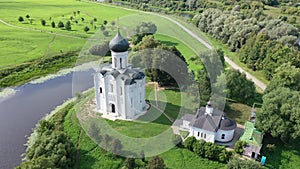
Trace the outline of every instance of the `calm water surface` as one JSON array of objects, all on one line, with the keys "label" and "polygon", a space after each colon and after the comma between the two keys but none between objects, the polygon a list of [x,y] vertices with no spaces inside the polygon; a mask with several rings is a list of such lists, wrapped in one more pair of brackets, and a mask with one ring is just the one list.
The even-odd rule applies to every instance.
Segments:
[{"label": "calm water surface", "polygon": [[[24,144],[26,143],[26,136],[30,135],[30,134],[38,121],[57,106],[62,104],[66,100],[72,97],[72,93],[77,93],[74,91],[83,91],[93,86],[92,70],[78,73],[75,74],[71,73],[65,76],[59,77],[40,84],[26,84],[17,88],[18,92],[14,95],[4,100],[0,100],[0,169],[10,169],[18,165],[21,161],[21,154],[25,152]],[[74,92],[72,90],[73,87]]]}]

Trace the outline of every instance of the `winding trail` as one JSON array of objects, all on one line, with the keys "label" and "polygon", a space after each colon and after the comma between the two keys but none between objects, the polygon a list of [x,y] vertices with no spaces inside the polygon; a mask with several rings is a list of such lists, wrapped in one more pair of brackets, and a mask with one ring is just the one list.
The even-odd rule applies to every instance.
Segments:
[{"label": "winding trail", "polygon": [[[138,12],[147,14],[154,15],[164,18],[172,22],[178,26],[201,43],[207,48],[209,49],[213,49],[214,47],[208,43],[198,36],[198,35],[175,20],[165,15],[160,14],[156,13],[140,11],[139,10],[131,9],[123,7],[107,4],[101,3],[101,5],[111,6],[126,10]],[[224,56],[225,60],[225,62],[229,64],[231,67],[244,73],[245,73],[247,78],[253,81],[255,85],[263,90],[265,90],[267,86],[266,84],[265,84],[254,76],[232,61],[231,59],[226,56]],[[86,38],[68,35],[62,34],[46,31],[35,29],[22,27],[10,24],[0,19],[0,22],[8,26],[16,28],[34,31],[42,32],[59,36],[74,38],[79,39],[86,39]],[[86,1],[84,2],[99,4],[99,2],[96,2]]]},{"label": "winding trail", "polygon": [[[195,33],[191,30],[182,25],[182,24],[171,18],[166,15],[158,14],[159,13],[146,12],[133,9],[126,8],[124,7],[101,3],[101,5],[111,6],[122,9],[132,11],[143,13],[147,14],[154,15],[164,18],[172,22],[178,26],[194,38],[201,43],[207,48],[210,49],[214,49],[214,47],[205,41]],[[229,64],[232,68],[240,71],[241,72],[245,73],[247,78],[253,81],[255,85],[264,91],[266,88],[268,86],[254,76],[250,74],[250,73],[246,71],[241,67],[235,63],[229,58],[226,56],[224,56],[225,60],[225,62]],[[84,1],[86,2],[98,4],[100,3],[98,2]]]}]

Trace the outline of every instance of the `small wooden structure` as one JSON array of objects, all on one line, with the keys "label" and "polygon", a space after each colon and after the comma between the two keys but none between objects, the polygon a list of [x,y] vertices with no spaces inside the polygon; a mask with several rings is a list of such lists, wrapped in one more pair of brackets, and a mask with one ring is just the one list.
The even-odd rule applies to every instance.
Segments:
[{"label": "small wooden structure", "polygon": [[262,145],[263,136],[262,132],[261,132],[255,128],[254,123],[247,121],[245,124],[244,130],[240,138],[241,141],[245,141],[247,144],[244,150],[244,151],[243,155],[247,156],[251,158],[255,158],[256,159],[260,153],[260,152]]}]

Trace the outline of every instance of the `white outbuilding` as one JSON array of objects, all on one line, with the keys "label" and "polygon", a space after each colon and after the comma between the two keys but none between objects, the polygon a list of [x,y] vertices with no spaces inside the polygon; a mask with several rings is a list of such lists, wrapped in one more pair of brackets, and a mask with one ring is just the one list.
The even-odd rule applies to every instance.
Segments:
[{"label": "white outbuilding", "polygon": [[233,139],[235,130],[237,126],[236,122],[226,117],[224,112],[221,111],[215,108],[213,108],[212,103],[210,100],[205,107],[202,107],[198,109],[195,115],[185,114],[181,119],[176,121],[175,123],[179,128],[180,129],[189,131],[189,136],[194,136],[196,139],[201,140],[201,139],[207,142],[211,142],[213,143],[217,141],[218,142],[224,143],[229,142]]}]

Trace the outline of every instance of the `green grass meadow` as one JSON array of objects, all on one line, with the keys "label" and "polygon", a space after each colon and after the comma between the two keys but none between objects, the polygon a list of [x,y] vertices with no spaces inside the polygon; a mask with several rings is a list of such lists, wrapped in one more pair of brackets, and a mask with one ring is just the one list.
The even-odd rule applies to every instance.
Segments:
[{"label": "green grass meadow", "polygon": [[[133,28],[142,21],[150,21],[156,24],[158,28],[158,33],[162,40],[178,43],[181,52],[188,58],[195,54],[200,52],[206,48],[200,43],[185,32],[175,24],[168,20],[159,16],[141,13],[112,6],[72,0],[61,1],[55,0],[46,1],[28,0],[23,1],[19,0],[15,0],[8,2],[0,2],[0,19],[16,27],[12,27],[1,23],[0,32],[1,37],[0,64],[0,68],[3,68],[16,65],[46,56],[50,56],[61,51],[80,50],[87,38],[98,31],[104,20],[109,21],[105,28],[110,32],[112,29],[111,21],[118,22],[116,18],[119,18],[120,27]],[[72,24],[72,30],[68,31],[60,28],[51,28],[51,22],[54,21],[57,25],[60,20],[64,23],[69,20],[72,15],[73,19],[70,24]],[[87,25],[90,29],[89,33],[85,33],[83,29]],[[46,20],[46,26],[41,26],[41,19]],[[26,17],[27,13],[33,21],[32,25]],[[19,16],[24,18],[23,22],[18,21]],[[95,18],[98,20],[90,23]],[[80,15],[76,12],[80,10]],[[51,32],[59,35],[50,34]],[[79,22],[76,25],[75,21]],[[81,18],[85,19],[83,22]],[[96,25],[96,31],[94,28]]]},{"label": "green grass meadow", "polygon": [[[0,70],[3,75],[0,83],[3,87],[19,85],[49,73],[54,73],[59,70],[66,67],[72,67],[73,63],[56,65],[57,63],[53,62],[47,66],[37,63],[42,63],[45,59],[69,53],[77,54],[86,46],[88,38],[93,37],[96,32],[99,36],[99,30],[105,19],[108,22],[105,28],[110,34],[105,38],[102,34],[102,39],[110,40],[114,35],[118,24],[120,25],[123,35],[128,38],[132,35],[134,35],[133,31],[136,26],[143,21],[156,23],[158,29],[156,38],[166,44],[176,46],[184,56],[189,66],[190,71],[204,68],[197,62],[189,60],[202,51],[207,49],[203,45],[184,31],[177,25],[170,21],[160,16],[129,10],[123,9],[119,7],[110,5],[85,1],[68,0],[64,1],[52,0],[48,1],[26,0],[14,0],[7,2],[8,1],[0,2],[0,19],[9,24],[0,23]],[[65,23],[70,20],[72,29],[69,31],[57,27],[59,21]],[[53,67],[53,69],[41,70],[35,67]],[[29,75],[27,69],[23,70],[24,64],[28,65],[31,72]],[[91,29],[86,33],[83,29],[86,25]],[[41,19],[46,20],[46,25],[42,27]],[[55,29],[50,25],[53,20],[56,25]],[[24,18],[23,22],[17,21],[20,16]],[[110,23],[113,21],[117,22],[114,26]],[[72,60],[76,59],[76,56],[72,56]],[[27,74],[22,78],[21,74]],[[67,62],[67,60],[62,60],[62,62]],[[29,14],[29,18],[25,17]],[[8,71],[10,73],[5,75]]]},{"label": "green grass meadow", "polygon": [[[111,154],[105,151],[96,144],[85,132],[79,122],[76,109],[72,108],[65,118],[64,125],[65,130],[75,145],[78,146],[78,140],[80,137],[80,142],[78,164],[79,168],[85,169],[88,168],[109,168],[114,169],[121,168],[125,159],[121,158],[116,158]],[[171,123],[167,124],[164,122],[169,119],[164,119],[165,115],[161,115],[155,120],[151,122],[135,121],[124,121],[118,120],[114,121],[106,120],[107,124],[118,132],[129,137],[140,138],[148,138],[153,137],[169,129]],[[168,169],[180,169],[184,168],[197,169],[206,169],[225,168],[225,164],[224,164],[199,157],[192,152],[182,148],[174,147],[159,155],[164,159],[165,164]],[[172,90],[161,90],[157,95],[164,95],[166,97],[158,96],[159,99],[164,98],[168,98],[168,103],[175,105],[180,104],[180,92]],[[148,86],[147,89],[148,100],[155,99],[152,95],[151,88],[153,86]],[[77,104],[80,105],[84,105],[84,102],[93,97],[93,93],[92,93]],[[123,150],[130,150],[131,143],[122,142],[123,146]],[[167,112],[171,109],[167,106],[165,112]],[[100,119],[93,119],[92,122],[96,122]],[[141,159],[137,159],[136,162],[141,163]],[[104,132],[105,128],[101,128],[101,132]],[[150,160],[151,157],[147,157],[146,161]],[[154,113],[150,111],[146,114]],[[151,110],[155,112],[155,109]]]},{"label": "green grass meadow", "polygon": [[[59,1],[57,0],[44,1],[30,0],[13,0],[11,1],[4,1],[0,2],[0,19],[10,24],[21,28],[12,27],[0,23],[0,61],[0,69],[3,68],[13,66],[34,60],[38,58],[51,56],[62,51],[79,51],[86,41],[89,36],[97,30],[104,20],[108,21],[107,29],[109,29],[111,21],[123,16],[136,13],[132,11],[122,10],[117,8],[99,5],[95,5],[90,3],[72,0]],[[55,21],[57,27],[59,21],[66,23],[72,14],[74,18],[71,31],[51,27],[51,22]],[[97,18],[97,22],[93,23],[98,27],[95,31],[94,28],[89,22],[95,18]],[[27,13],[34,20],[31,25],[26,17]],[[86,26],[90,27],[89,34],[85,33],[83,29]],[[18,21],[18,16],[22,16],[24,20],[22,23]],[[41,19],[46,20],[46,26],[41,25]],[[80,14],[73,15],[73,11],[80,11]],[[57,36],[50,34],[51,32],[59,34]],[[86,19],[83,23],[81,20],[82,17]],[[78,24],[74,23],[78,19]],[[70,36],[70,37],[63,36],[65,35]]]}]

